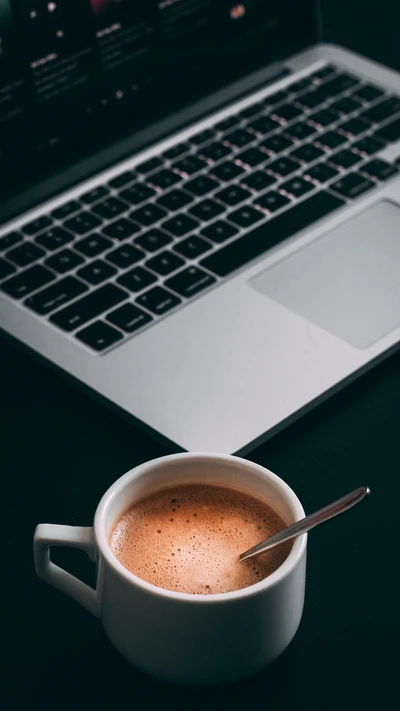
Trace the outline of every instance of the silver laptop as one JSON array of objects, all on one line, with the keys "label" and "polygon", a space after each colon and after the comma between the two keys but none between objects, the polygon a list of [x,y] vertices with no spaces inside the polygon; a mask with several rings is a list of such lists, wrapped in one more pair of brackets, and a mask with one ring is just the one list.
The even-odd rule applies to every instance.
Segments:
[{"label": "silver laptop", "polygon": [[155,0],[144,2],[101,0],[16,1],[10,6],[0,2],[0,174],[2,179],[0,245],[0,323],[3,331],[157,435],[180,449],[245,453],[393,351],[400,339],[400,175],[396,162],[400,154],[400,75],[338,47],[319,43],[317,6],[309,0],[285,0],[277,4],[258,0]]}]

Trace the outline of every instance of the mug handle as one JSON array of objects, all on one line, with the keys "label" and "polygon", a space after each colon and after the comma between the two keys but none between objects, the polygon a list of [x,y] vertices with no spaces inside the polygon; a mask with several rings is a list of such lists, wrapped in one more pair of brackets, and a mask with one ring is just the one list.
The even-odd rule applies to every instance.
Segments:
[{"label": "mug handle", "polygon": [[39,577],[73,598],[95,616],[99,616],[98,592],[71,574],[55,564],[50,559],[50,548],[54,546],[78,548],[84,550],[93,562],[96,557],[96,546],[94,541],[93,528],[52,524],[41,524],[36,527],[34,538],[34,559],[36,572]]}]

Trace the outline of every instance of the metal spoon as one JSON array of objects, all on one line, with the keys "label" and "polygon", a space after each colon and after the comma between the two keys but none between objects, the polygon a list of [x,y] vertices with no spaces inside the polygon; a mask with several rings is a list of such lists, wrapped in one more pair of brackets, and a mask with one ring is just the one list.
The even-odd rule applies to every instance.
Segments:
[{"label": "metal spoon", "polygon": [[244,552],[238,557],[241,561],[250,559],[292,538],[305,533],[311,529],[335,516],[344,512],[364,499],[364,497],[370,493],[370,489],[365,485],[349,493],[343,497],[312,514],[309,515],[297,522],[284,529],[277,534],[265,540]]}]

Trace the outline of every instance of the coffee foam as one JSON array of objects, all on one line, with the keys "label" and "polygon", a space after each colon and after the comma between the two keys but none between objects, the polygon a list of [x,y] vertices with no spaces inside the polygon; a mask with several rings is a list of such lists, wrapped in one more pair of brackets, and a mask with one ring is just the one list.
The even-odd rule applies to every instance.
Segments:
[{"label": "coffee foam", "polygon": [[272,508],[259,500],[238,491],[221,487],[196,484],[190,484],[162,490],[133,504],[120,518],[110,535],[110,547],[117,558],[128,570],[149,583],[169,590],[194,594],[210,594],[231,592],[258,582],[272,573],[284,562],[292,547],[292,541],[281,545],[252,560],[240,562],[238,558],[239,554],[284,528],[286,524]]}]

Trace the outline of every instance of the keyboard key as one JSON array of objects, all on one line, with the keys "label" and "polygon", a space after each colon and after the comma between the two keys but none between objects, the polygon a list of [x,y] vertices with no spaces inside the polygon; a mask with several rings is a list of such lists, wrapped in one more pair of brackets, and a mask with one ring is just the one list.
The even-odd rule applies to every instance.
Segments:
[{"label": "keyboard key", "polygon": [[202,144],[215,138],[216,132],[212,129],[206,129],[196,134],[189,139],[189,142],[196,146],[200,146]]},{"label": "keyboard key", "polygon": [[299,169],[299,163],[293,160],[289,157],[282,157],[270,163],[266,166],[266,170],[267,170],[279,176],[284,177]]},{"label": "keyboard key", "polygon": [[235,156],[235,160],[248,167],[249,168],[254,167],[266,161],[266,154],[257,148],[253,147],[245,150]]},{"label": "keyboard key", "polygon": [[0,237],[0,251],[2,251],[10,248],[17,244],[23,240],[23,235],[17,232],[10,232]]},{"label": "keyboard key", "polygon": [[306,93],[296,98],[296,103],[308,109],[312,109],[317,107],[326,101],[325,96],[320,93],[318,89]]},{"label": "keyboard key", "polygon": [[167,215],[167,211],[160,207],[154,204],[148,204],[130,213],[130,217],[134,220],[140,224],[144,226],[149,226],[153,224],[161,219]]},{"label": "keyboard key", "polygon": [[95,205],[92,209],[93,212],[101,217],[106,220],[110,220],[113,219],[129,209],[129,204],[115,197],[110,197]]},{"label": "keyboard key", "polygon": [[51,215],[57,219],[62,220],[82,209],[82,205],[77,200],[73,200],[64,204],[52,211]]},{"label": "keyboard key", "polygon": [[163,276],[167,275],[184,265],[184,261],[179,257],[171,252],[165,251],[148,260],[145,264],[147,268]]},{"label": "keyboard key", "polygon": [[16,271],[16,267],[11,264],[5,260],[1,258],[0,259],[0,280],[1,280],[7,277],[12,274]]},{"label": "keyboard key", "polygon": [[208,161],[216,162],[220,160],[230,154],[232,150],[221,142],[215,142],[199,150],[199,154],[203,157]]},{"label": "keyboard key", "polygon": [[333,97],[346,91],[357,85],[360,81],[355,77],[345,73],[337,75],[332,79],[324,83],[319,86],[318,91],[320,92],[328,98]]},{"label": "keyboard key", "polygon": [[282,134],[275,134],[266,139],[259,144],[259,147],[261,147],[267,152],[272,155],[277,154],[289,148],[293,145],[293,142],[288,138]]},{"label": "keyboard key", "polygon": [[43,246],[46,250],[53,251],[71,242],[75,238],[70,232],[60,227],[56,226],[51,228],[45,232],[39,235],[35,238],[35,242]]},{"label": "keyboard key", "polygon": [[289,93],[287,90],[281,90],[270,95],[264,99],[264,105],[269,106],[274,106],[287,100]]},{"label": "keyboard key", "polygon": [[202,260],[200,264],[212,272],[222,277],[227,275],[264,253],[271,248],[322,218],[345,204],[344,201],[323,191],[319,192],[305,200],[294,205],[288,210],[276,217],[269,220],[262,225],[247,233],[242,237],[235,240]]},{"label": "keyboard key", "polygon": [[233,212],[228,215],[228,219],[243,228],[247,228],[263,218],[263,214],[258,210],[250,206],[244,206]]},{"label": "keyboard key", "polygon": [[65,331],[72,331],[92,319],[115,306],[128,298],[127,292],[121,289],[114,284],[106,284],[91,292],[87,295],[68,306],[56,312],[50,317],[50,321]]},{"label": "keyboard key", "polygon": [[207,194],[219,186],[219,182],[207,175],[201,175],[186,183],[185,184],[185,189],[193,194],[193,195],[201,197]]},{"label": "keyboard key", "polygon": [[389,97],[389,98],[379,103],[375,106],[362,112],[359,117],[371,123],[380,123],[384,121],[400,111],[400,97]]},{"label": "keyboard key", "polygon": [[189,298],[215,283],[216,279],[199,268],[194,266],[191,266],[165,281],[165,285],[172,290],[184,297]]},{"label": "keyboard key", "polygon": [[126,239],[140,231],[139,226],[130,220],[126,218],[121,218],[109,224],[102,229],[103,233],[114,240],[122,241]]},{"label": "keyboard key", "polygon": [[187,234],[195,229],[199,226],[199,222],[191,217],[183,213],[181,213],[163,223],[162,226],[164,228],[169,232],[177,237],[181,237]]},{"label": "keyboard key", "polygon": [[381,141],[371,136],[367,136],[352,145],[352,150],[355,149],[360,152],[361,155],[372,155],[383,149],[386,141]]},{"label": "keyboard key", "polygon": [[207,167],[207,162],[199,157],[192,155],[190,155],[176,162],[172,165],[173,169],[177,171],[185,177],[192,175]]},{"label": "keyboard key", "polygon": [[113,264],[122,269],[126,269],[139,261],[145,256],[143,252],[130,244],[126,244],[126,245],[119,247],[113,251],[109,252],[105,256],[106,259]]},{"label": "keyboard key", "polygon": [[335,165],[343,169],[347,169],[358,163],[362,160],[361,156],[351,150],[343,149],[332,155],[329,157],[329,161]]},{"label": "keyboard key", "polygon": [[239,175],[244,172],[244,168],[238,165],[232,161],[227,161],[211,169],[211,174],[216,177],[223,182],[227,182],[234,179]]},{"label": "keyboard key", "polygon": [[246,175],[241,179],[241,183],[253,191],[260,192],[271,186],[272,184],[276,182],[276,178],[262,171],[256,171]]},{"label": "keyboard key", "polygon": [[332,184],[330,186],[332,190],[347,198],[353,199],[364,193],[375,186],[375,183],[368,179],[356,173],[351,173]]},{"label": "keyboard key", "polygon": [[20,266],[27,266],[32,263],[36,261],[45,255],[45,251],[34,244],[29,242],[24,242],[19,246],[12,249],[8,251],[5,255],[11,261]]},{"label": "keyboard key", "polygon": [[157,281],[157,277],[153,274],[142,267],[136,267],[117,279],[118,283],[133,292],[138,292],[145,288],[156,281]]},{"label": "keyboard key", "polygon": [[306,119],[311,122],[315,125],[321,127],[325,127],[337,121],[337,115],[328,109],[324,109],[311,113]]},{"label": "keyboard key", "polygon": [[276,191],[270,191],[264,195],[256,198],[253,203],[257,205],[263,210],[266,210],[270,213],[274,212],[286,206],[291,202],[289,198]]},{"label": "keyboard key", "polygon": [[226,210],[224,207],[214,200],[210,199],[206,199],[202,201],[189,208],[189,212],[202,221],[208,221],[213,219]]},{"label": "keyboard key", "polygon": [[233,184],[215,194],[215,198],[222,202],[226,205],[230,206],[234,206],[253,196],[251,192],[238,185]]},{"label": "keyboard key", "polygon": [[147,232],[135,240],[135,244],[137,244],[141,247],[148,252],[154,252],[172,242],[172,238],[160,229],[154,229]]},{"label": "keyboard key", "polygon": [[24,305],[41,315],[45,315],[58,308],[84,293],[88,288],[84,283],[71,276],[67,276],[49,287],[43,289],[32,296],[25,300]]},{"label": "keyboard key", "polygon": [[22,228],[22,232],[27,235],[32,236],[44,230],[52,225],[53,221],[50,217],[46,216],[42,216],[26,224]]},{"label": "keyboard key", "polygon": [[131,182],[135,179],[135,175],[132,171],[128,170],[117,176],[109,181],[108,185],[114,189],[118,189],[125,186]]},{"label": "keyboard key", "polygon": [[142,174],[146,174],[151,172],[162,166],[163,166],[163,161],[158,157],[154,157],[134,167],[136,171]]},{"label": "keyboard key", "polygon": [[74,249],[88,257],[94,257],[103,252],[107,249],[111,248],[113,245],[112,241],[100,235],[94,234],[79,241],[74,243]]},{"label": "keyboard key", "polygon": [[148,179],[151,186],[162,190],[166,190],[182,180],[181,176],[171,170],[167,169],[164,169],[152,174]]},{"label": "keyboard key", "polygon": [[250,129],[260,136],[264,136],[269,133],[276,130],[278,127],[277,122],[272,120],[269,116],[261,116],[256,119],[248,123],[246,127],[248,129]]},{"label": "keyboard key", "polygon": [[329,131],[325,133],[318,136],[316,143],[321,146],[326,150],[332,150],[347,142],[347,136],[342,135],[335,131]]},{"label": "keyboard key", "polygon": [[289,127],[285,128],[285,134],[289,135],[292,138],[298,140],[302,140],[307,138],[316,132],[316,129],[310,125],[302,121],[296,123]]},{"label": "keyboard key", "polygon": [[339,116],[343,116],[352,113],[360,108],[360,103],[352,97],[343,97],[329,105],[329,111],[333,112]]},{"label": "keyboard key", "polygon": [[61,274],[65,273],[73,269],[77,266],[81,264],[85,261],[81,256],[69,249],[66,249],[59,252],[45,261],[46,266]]},{"label": "keyboard key", "polygon": [[153,317],[149,314],[143,311],[136,306],[130,303],[128,303],[109,313],[106,317],[108,321],[128,333],[132,333],[153,321]]},{"label": "keyboard key", "polygon": [[233,236],[238,233],[238,229],[229,223],[222,220],[219,220],[201,230],[200,234],[204,235],[206,237],[216,243],[221,243],[225,241]]},{"label": "keyboard key", "polygon": [[224,132],[235,126],[239,123],[240,123],[240,117],[236,116],[231,116],[226,119],[218,123],[213,127],[220,132]]},{"label": "keyboard key", "polygon": [[84,203],[89,205],[105,197],[109,194],[109,190],[104,186],[97,186],[97,187],[87,192],[82,195],[78,198]]},{"label": "keyboard key", "polygon": [[124,200],[134,205],[138,205],[142,202],[156,195],[156,191],[144,183],[138,182],[136,183],[120,193],[120,197]]},{"label": "keyboard key", "polygon": [[382,128],[377,131],[375,135],[380,139],[382,139],[387,142],[393,142],[397,141],[400,137],[400,118],[399,118],[392,121]]},{"label": "keyboard key", "polygon": [[303,114],[303,110],[296,106],[292,103],[288,103],[280,106],[280,107],[273,110],[272,116],[276,116],[280,121],[289,122],[299,117]]},{"label": "keyboard key", "polygon": [[357,118],[353,118],[339,125],[337,128],[339,131],[344,133],[350,137],[354,137],[368,130],[369,126],[367,122]]},{"label": "keyboard key", "polygon": [[354,91],[352,95],[363,101],[367,102],[371,102],[383,96],[385,92],[382,90],[374,86],[369,84],[370,85],[365,85],[360,87]]},{"label": "keyboard key", "polygon": [[292,179],[280,185],[280,190],[284,191],[295,198],[298,198],[309,192],[315,188],[310,182],[299,176]]},{"label": "keyboard key", "polygon": [[[176,211],[182,208],[188,204],[193,201],[194,198],[186,192],[178,189],[174,189],[166,194],[157,199],[157,204],[172,211]],[[187,188],[187,184],[185,182],[185,188]],[[199,175],[199,179],[203,178]]]},{"label": "keyboard key", "polygon": [[307,169],[304,174],[313,180],[319,183],[324,183],[328,181],[340,173],[336,168],[331,166],[324,163],[320,163],[313,166],[315,167]]},{"label": "keyboard key", "polygon": [[229,143],[229,145],[238,148],[242,147],[255,140],[254,135],[247,130],[248,129],[241,128],[229,133],[224,136],[224,141]]},{"label": "keyboard key", "polygon": [[161,315],[169,311],[181,303],[181,300],[174,294],[160,287],[154,287],[154,288],[146,292],[137,298],[136,302],[150,311],[158,315]]},{"label": "keyboard key", "polygon": [[336,72],[335,68],[331,65],[326,65],[326,66],[319,70],[313,73],[310,77],[311,80],[315,82],[321,82],[332,74],[336,74]]},{"label": "keyboard key", "polygon": [[15,298],[22,298],[32,292],[44,286],[55,279],[55,274],[39,264],[31,267],[2,283],[1,288],[4,292]]},{"label": "keyboard key", "polygon": [[76,338],[95,350],[99,352],[104,350],[122,339],[123,337],[121,333],[107,324],[101,321],[96,321],[96,322],[76,333]]},{"label": "keyboard key", "polygon": [[190,152],[190,144],[183,142],[176,145],[164,152],[163,157],[169,160],[173,160],[185,153]]},{"label": "keyboard key", "polygon": [[289,92],[297,93],[306,90],[307,88],[311,88],[312,84],[310,77],[306,77],[302,79],[292,83],[288,88]]},{"label": "keyboard key", "polygon": [[117,270],[113,267],[101,260],[96,260],[77,271],[77,276],[89,283],[93,285],[97,285],[110,278],[117,273]]},{"label": "keyboard key", "polygon": [[174,251],[180,254],[189,259],[194,259],[208,251],[212,246],[209,242],[205,240],[198,236],[191,236],[181,241],[174,246]]},{"label": "keyboard key", "polygon": [[399,169],[395,166],[381,159],[375,159],[362,166],[361,170],[369,176],[378,179],[379,181],[383,181],[390,178],[395,175],[399,174]]},{"label": "keyboard key", "polygon": [[98,227],[102,224],[102,220],[98,217],[93,214],[89,212],[82,212],[77,215],[65,221],[64,226],[69,230],[75,234],[80,235],[90,232]]},{"label": "keyboard key", "polygon": [[253,104],[246,108],[241,111],[240,110],[239,116],[244,119],[248,119],[258,114],[262,111],[264,110],[264,105],[261,101],[257,103]]},{"label": "keyboard key", "polygon": [[294,157],[303,163],[310,163],[324,155],[324,151],[319,148],[317,148],[314,144],[308,143],[292,151],[290,155]]}]

